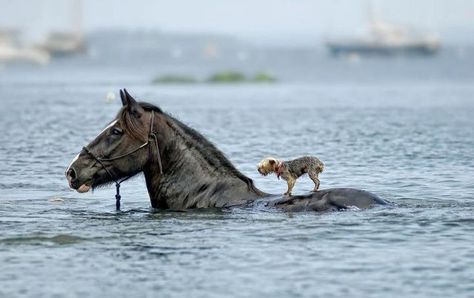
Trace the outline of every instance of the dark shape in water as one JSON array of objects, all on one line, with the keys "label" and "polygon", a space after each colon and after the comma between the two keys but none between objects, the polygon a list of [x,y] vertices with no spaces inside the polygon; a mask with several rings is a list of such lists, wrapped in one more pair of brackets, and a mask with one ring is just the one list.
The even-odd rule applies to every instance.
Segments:
[{"label": "dark shape in water", "polygon": [[332,54],[336,56],[341,55],[350,55],[354,54],[367,55],[392,56],[402,56],[418,55],[420,56],[436,54],[439,48],[438,46],[421,43],[416,43],[404,45],[389,45],[373,42],[353,41],[355,42],[343,41],[339,42],[333,41],[326,44]]},{"label": "dark shape in water", "polygon": [[149,103],[138,102],[125,91],[121,91],[122,107],[117,116],[72,162],[65,172],[70,186],[80,192],[126,178],[143,171],[151,203],[154,208],[179,210],[194,208],[222,208],[240,206],[249,206],[263,201],[266,207],[292,211],[301,211],[305,210],[324,211],[358,208],[363,209],[378,204],[386,204],[383,200],[368,192],[356,189],[338,188],[323,190],[303,196],[285,197],[267,194],[256,188],[252,180],[237,170],[224,154],[198,132]]}]

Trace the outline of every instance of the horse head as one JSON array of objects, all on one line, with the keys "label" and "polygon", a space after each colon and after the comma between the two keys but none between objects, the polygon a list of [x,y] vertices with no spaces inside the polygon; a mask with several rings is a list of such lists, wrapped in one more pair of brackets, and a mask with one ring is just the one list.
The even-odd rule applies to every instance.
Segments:
[{"label": "horse head", "polygon": [[94,188],[114,182],[118,183],[142,171],[152,156],[160,155],[159,149],[151,145],[155,143],[158,148],[158,134],[154,130],[154,126],[159,120],[159,115],[152,110],[146,109],[139,103],[124,89],[120,94],[123,106],[114,120],[100,132],[97,137],[80,151],[67,168],[66,175],[70,187],[82,193]]}]

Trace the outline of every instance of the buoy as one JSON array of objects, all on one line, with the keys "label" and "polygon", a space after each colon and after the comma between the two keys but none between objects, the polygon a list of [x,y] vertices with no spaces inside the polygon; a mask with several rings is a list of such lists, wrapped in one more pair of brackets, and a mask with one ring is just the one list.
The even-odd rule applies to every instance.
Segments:
[{"label": "buoy", "polygon": [[116,97],[114,92],[110,91],[109,91],[106,96],[106,99],[105,99],[107,103],[110,103],[114,101]]}]

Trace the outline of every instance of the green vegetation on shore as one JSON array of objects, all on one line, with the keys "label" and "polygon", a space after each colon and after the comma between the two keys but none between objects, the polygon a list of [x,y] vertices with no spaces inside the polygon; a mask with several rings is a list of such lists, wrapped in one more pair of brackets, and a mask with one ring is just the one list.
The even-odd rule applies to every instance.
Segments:
[{"label": "green vegetation on shore", "polygon": [[273,83],[277,81],[275,77],[268,73],[263,71],[257,72],[254,76],[248,77],[241,72],[233,71],[221,71],[210,75],[207,79],[203,80],[199,80],[194,77],[187,75],[170,74],[157,77],[151,82],[154,84],[193,84],[198,83],[221,84],[249,83]]},{"label": "green vegetation on shore", "polygon": [[264,72],[259,72],[257,73],[256,73],[252,80],[254,81],[252,82],[263,83],[272,83],[276,82],[276,78],[268,73]]},{"label": "green vegetation on shore", "polygon": [[164,75],[154,79],[152,82],[154,84],[190,84],[197,83],[197,81],[194,77],[183,75]]},{"label": "green vegetation on shore", "polygon": [[233,71],[225,71],[221,72],[218,72],[210,76],[207,80],[207,82],[212,83],[238,83],[245,82],[247,81],[245,75],[239,72]]}]

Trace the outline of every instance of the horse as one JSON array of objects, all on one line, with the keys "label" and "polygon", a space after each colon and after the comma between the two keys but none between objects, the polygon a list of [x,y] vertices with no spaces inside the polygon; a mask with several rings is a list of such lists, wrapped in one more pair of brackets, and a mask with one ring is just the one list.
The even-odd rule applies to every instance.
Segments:
[{"label": "horse", "polygon": [[197,131],[163,111],[158,106],[145,102],[137,102],[125,89],[120,91],[122,106],[114,120],[107,125],[97,137],[80,151],[67,168],[65,175],[71,188],[81,193],[116,182],[118,200],[120,183],[140,173],[144,175],[151,205],[154,209],[183,210],[199,208],[221,208],[262,206],[278,210],[293,211],[321,211],[342,210],[354,208],[363,209],[378,205],[387,204],[384,200],[367,191],[350,188],[335,188],[317,191],[306,195],[286,196],[272,195],[259,190],[251,179],[239,171],[218,148]]}]

